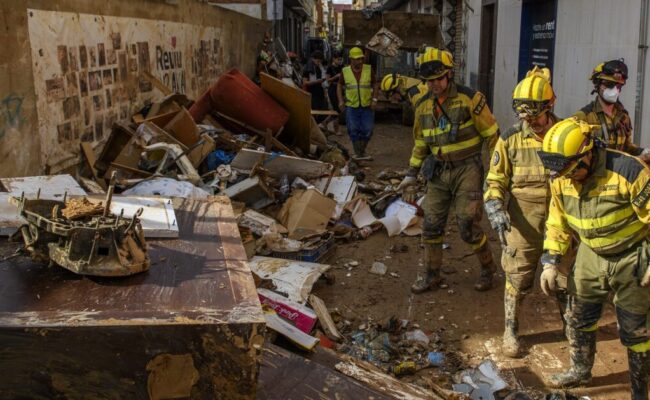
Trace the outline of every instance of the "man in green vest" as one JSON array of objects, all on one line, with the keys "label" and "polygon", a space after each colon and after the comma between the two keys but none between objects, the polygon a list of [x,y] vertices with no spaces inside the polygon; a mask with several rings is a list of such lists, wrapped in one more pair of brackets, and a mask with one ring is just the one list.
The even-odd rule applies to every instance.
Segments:
[{"label": "man in green vest", "polygon": [[353,144],[353,148],[357,159],[372,159],[364,152],[371,137],[374,123],[374,112],[377,102],[378,89],[371,66],[364,63],[364,54],[362,48],[354,47],[349,51],[350,66],[344,67],[342,71],[343,79],[338,81],[337,94],[339,102],[339,110],[346,113],[346,124],[348,133]]}]

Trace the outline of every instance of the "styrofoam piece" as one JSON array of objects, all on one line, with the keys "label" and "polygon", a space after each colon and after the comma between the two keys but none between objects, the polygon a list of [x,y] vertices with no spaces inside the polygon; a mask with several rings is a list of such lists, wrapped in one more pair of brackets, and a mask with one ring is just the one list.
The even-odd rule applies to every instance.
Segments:
[{"label": "styrofoam piece", "polygon": [[21,217],[18,213],[16,205],[8,200],[13,196],[8,193],[0,193],[0,236],[9,236],[16,232],[19,226],[27,223],[27,221]]},{"label": "styrofoam piece", "polygon": [[338,203],[345,203],[351,200],[357,192],[357,185],[354,176],[341,176],[339,177],[332,177],[328,184],[328,178],[320,178],[315,184],[316,188],[318,189],[326,195],[332,194],[334,200]]},{"label": "styrofoam piece", "polygon": [[50,200],[62,200],[66,191],[68,196],[83,196],[87,194],[85,190],[80,186],[74,178],[67,174],[62,175],[34,176],[28,177],[6,178],[0,178],[0,182],[10,195],[20,197],[23,192],[27,198],[34,198],[40,189],[40,198]]},{"label": "styrofoam piece", "polygon": [[287,295],[288,298],[301,304],[305,303],[311,291],[313,285],[322,274],[331,268],[331,265],[299,261],[268,257],[254,256],[248,263],[252,272],[263,279],[270,279],[275,286],[276,291]]}]

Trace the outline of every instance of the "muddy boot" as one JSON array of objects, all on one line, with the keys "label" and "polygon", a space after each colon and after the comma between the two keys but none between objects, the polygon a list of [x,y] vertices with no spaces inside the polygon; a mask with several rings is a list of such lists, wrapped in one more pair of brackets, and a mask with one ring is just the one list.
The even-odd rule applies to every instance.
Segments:
[{"label": "muddy boot", "polygon": [[518,313],[523,297],[518,291],[507,282],[504,297],[505,321],[505,329],[503,337],[502,352],[505,356],[512,358],[516,358],[520,356],[520,342],[518,336]]},{"label": "muddy boot", "polygon": [[648,365],[650,356],[648,352],[636,352],[628,348],[627,352],[628,356],[629,370],[630,375],[632,400],[648,400]]},{"label": "muddy boot", "polygon": [[493,260],[490,248],[487,242],[475,251],[477,257],[481,266],[479,277],[474,287],[478,291],[486,291],[492,288],[494,275],[496,271],[496,266]]},{"label": "muddy boot", "polygon": [[373,160],[372,156],[371,156],[366,153],[366,149],[369,142],[365,140],[361,141],[360,142],[360,146],[362,158],[366,160],[371,161]]},{"label": "muddy boot", "polygon": [[552,375],[548,380],[547,386],[554,388],[567,388],[574,387],[586,384],[591,380],[591,372],[594,362],[596,346],[596,331],[590,331],[588,332],[576,330],[567,325],[567,336],[570,346],[570,353],[571,365],[568,371]]},{"label": "muddy boot", "polygon": [[357,140],[353,141],[352,142],[354,155],[353,158],[356,159],[360,158],[362,155],[360,144],[361,142]]},{"label": "muddy boot", "polygon": [[412,293],[419,294],[435,288],[441,281],[440,272],[440,268],[442,261],[442,244],[426,244],[424,250],[424,265],[425,269],[423,275],[419,275],[416,281],[411,287]]}]

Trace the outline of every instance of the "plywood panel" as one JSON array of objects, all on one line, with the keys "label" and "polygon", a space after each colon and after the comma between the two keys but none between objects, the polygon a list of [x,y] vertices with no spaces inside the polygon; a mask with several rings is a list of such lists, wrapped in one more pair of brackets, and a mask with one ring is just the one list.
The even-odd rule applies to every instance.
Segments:
[{"label": "plywood panel", "polygon": [[311,122],[311,94],[301,89],[289,85],[265,73],[261,73],[261,83],[262,89],[289,112],[290,116],[288,121],[282,133],[283,138],[287,137],[306,154],[309,153]]}]

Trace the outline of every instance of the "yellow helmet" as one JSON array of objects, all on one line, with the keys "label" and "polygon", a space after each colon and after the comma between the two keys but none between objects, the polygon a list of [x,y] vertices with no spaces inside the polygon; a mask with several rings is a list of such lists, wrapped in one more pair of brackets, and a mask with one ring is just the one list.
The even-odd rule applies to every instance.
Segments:
[{"label": "yellow helmet", "polygon": [[453,56],[449,51],[431,47],[427,47],[425,50],[416,60],[420,66],[419,73],[420,77],[427,80],[430,80],[439,78],[446,74],[454,67]]},{"label": "yellow helmet", "polygon": [[552,172],[552,176],[564,176],[569,174],[579,165],[580,159],[586,155],[594,146],[594,141],[591,134],[592,130],[599,127],[572,117],[563,120],[553,125],[545,135],[542,146],[542,150],[538,152],[543,165]]},{"label": "yellow helmet", "polygon": [[589,79],[595,84],[602,80],[625,85],[628,75],[628,69],[623,59],[611,60],[598,64],[593,70]]},{"label": "yellow helmet", "polygon": [[551,83],[551,71],[547,68],[540,68],[536,65],[532,70],[528,71],[525,78],[518,83],[513,92],[513,110],[521,117],[529,116],[535,117],[551,109],[555,101],[555,95]]},{"label": "yellow helmet", "polygon": [[362,58],[364,57],[364,53],[362,49],[358,47],[354,47],[350,49],[349,56],[350,59],[355,59]]},{"label": "yellow helmet", "polygon": [[381,91],[388,92],[396,89],[399,85],[399,75],[395,73],[391,73],[393,74],[389,74],[385,75],[381,82],[380,87]]}]

